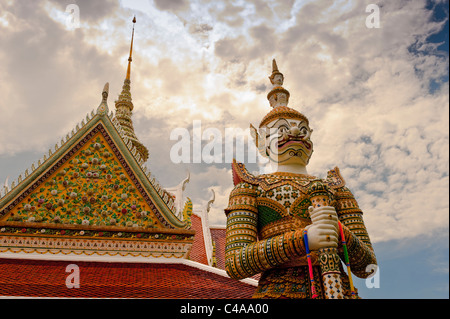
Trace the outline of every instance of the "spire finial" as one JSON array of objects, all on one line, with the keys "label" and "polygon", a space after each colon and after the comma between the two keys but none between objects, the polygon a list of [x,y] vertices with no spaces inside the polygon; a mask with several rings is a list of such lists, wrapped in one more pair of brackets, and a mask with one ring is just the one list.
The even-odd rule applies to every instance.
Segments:
[{"label": "spire finial", "polygon": [[275,59],[273,59],[272,64],[272,72],[278,71],[278,69],[277,64]]},{"label": "spire finial", "polygon": [[106,102],[107,98],[109,94],[109,82],[107,82],[104,86],[102,93],[102,102]]},{"label": "spire finial", "polygon": [[[273,59],[272,64],[272,73],[270,77],[269,78],[271,83],[275,86],[280,86],[283,84],[284,78],[283,74],[278,70],[277,64],[275,59]],[[275,79],[276,74],[277,75],[281,75],[282,76]]]},{"label": "spire finial", "polygon": [[136,22],[136,18],[135,15],[132,21],[133,23],[132,36],[130,48],[130,52],[128,60],[128,65],[126,79],[130,80],[131,67],[132,57],[133,44],[134,38],[134,25]]},{"label": "spire finial", "polygon": [[132,101],[131,93],[130,78],[132,55],[134,35],[134,25],[136,22],[136,17],[134,17],[132,21],[133,23],[133,27],[130,50],[130,54],[128,60],[128,65],[127,74],[122,87],[122,92],[121,92],[117,101],[115,101],[116,112],[115,117],[120,124],[127,138],[132,141],[133,146],[137,148],[137,152],[145,162],[148,158],[148,151],[146,147],[140,142],[135,134],[132,119],[132,111],[134,107]]},{"label": "spire finial", "polygon": [[97,114],[103,115],[108,113],[108,109],[107,100],[109,93],[109,82],[107,82],[104,86],[102,93],[102,100],[100,104],[97,109]]}]

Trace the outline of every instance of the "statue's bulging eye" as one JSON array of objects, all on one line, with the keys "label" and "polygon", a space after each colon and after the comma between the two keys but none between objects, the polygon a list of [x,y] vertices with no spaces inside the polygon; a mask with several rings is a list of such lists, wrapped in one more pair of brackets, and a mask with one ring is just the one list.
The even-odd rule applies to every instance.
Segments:
[{"label": "statue's bulging eye", "polygon": [[286,126],[283,126],[279,127],[278,131],[281,133],[285,133],[289,130],[288,129]]}]

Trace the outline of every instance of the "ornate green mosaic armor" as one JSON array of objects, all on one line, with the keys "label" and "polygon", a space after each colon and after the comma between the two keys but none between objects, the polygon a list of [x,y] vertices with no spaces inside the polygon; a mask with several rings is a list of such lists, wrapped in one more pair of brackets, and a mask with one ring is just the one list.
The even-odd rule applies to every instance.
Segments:
[{"label": "ornate green mosaic armor", "polygon": [[[277,173],[262,175],[256,177],[247,172],[243,164],[234,162],[233,167],[234,188],[229,196],[229,205],[225,211],[227,218],[226,249],[226,270],[231,277],[238,279],[250,277],[262,272],[259,285],[254,295],[255,298],[311,298],[311,284],[308,272],[305,246],[302,237],[303,229],[311,223],[308,211],[311,202],[308,196],[308,188],[312,181],[317,180],[315,176],[286,173]],[[335,208],[344,230],[352,272],[362,279],[371,274],[366,272],[366,266],[377,263],[370,240],[363,221],[362,213],[351,191],[347,187],[337,168],[328,172],[327,180],[322,180],[328,187],[334,200],[331,204]],[[311,253],[316,291],[323,299],[323,285],[318,255],[315,251]],[[343,287],[341,287],[345,296],[350,296],[350,292],[347,275],[339,262]],[[343,259],[342,247],[338,246],[338,255]]]}]

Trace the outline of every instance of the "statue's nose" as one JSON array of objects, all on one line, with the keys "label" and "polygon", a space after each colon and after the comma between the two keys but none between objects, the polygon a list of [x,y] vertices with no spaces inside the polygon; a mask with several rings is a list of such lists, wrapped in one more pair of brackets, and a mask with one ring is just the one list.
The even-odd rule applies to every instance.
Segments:
[{"label": "statue's nose", "polygon": [[290,128],[290,131],[291,135],[298,136],[300,133],[300,131],[298,127],[296,126],[294,126]]}]

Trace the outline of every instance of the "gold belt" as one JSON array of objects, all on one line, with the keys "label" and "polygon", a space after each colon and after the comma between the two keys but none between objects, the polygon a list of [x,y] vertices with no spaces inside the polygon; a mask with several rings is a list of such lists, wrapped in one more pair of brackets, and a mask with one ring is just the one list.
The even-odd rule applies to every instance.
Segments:
[{"label": "gold belt", "polygon": [[[308,265],[307,258],[306,256],[302,256],[291,260],[276,267],[277,268],[289,268],[302,266],[306,266]],[[318,256],[315,252],[311,252],[311,262],[313,266],[318,266],[319,264],[318,260]]]}]

